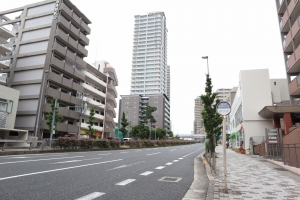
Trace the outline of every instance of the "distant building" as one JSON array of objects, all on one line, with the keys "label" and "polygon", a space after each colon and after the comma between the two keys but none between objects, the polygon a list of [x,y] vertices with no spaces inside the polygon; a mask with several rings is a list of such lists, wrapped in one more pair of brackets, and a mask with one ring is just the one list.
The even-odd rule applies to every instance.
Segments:
[{"label": "distant building", "polygon": [[199,95],[195,100],[194,109],[194,129],[193,133],[196,134],[206,135],[204,127],[204,123],[201,112],[202,112],[204,108],[201,99]]},{"label": "distant building", "polygon": [[117,123],[121,123],[121,118],[124,111],[126,117],[129,122],[131,127],[138,125],[139,123],[143,121],[143,117],[145,116],[145,109],[147,105],[157,107],[157,110],[151,115],[156,119],[157,123],[156,124],[157,128],[164,128],[169,131],[170,129],[170,104],[169,100],[166,95],[161,94],[153,95],[121,95],[122,99],[120,99],[119,110],[119,122]]}]

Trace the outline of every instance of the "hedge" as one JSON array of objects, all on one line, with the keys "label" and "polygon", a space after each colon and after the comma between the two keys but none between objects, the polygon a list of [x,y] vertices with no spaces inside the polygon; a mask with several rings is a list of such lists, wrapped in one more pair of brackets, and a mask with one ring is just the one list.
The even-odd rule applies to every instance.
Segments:
[{"label": "hedge", "polygon": [[[59,147],[62,149],[78,149],[107,148],[120,148],[121,144],[122,143],[118,140],[97,139],[87,138],[81,138],[79,139],[71,137],[60,137],[54,142],[53,147]],[[181,145],[192,144],[196,143],[196,141],[190,140],[130,140],[124,142],[124,145],[129,146],[133,148],[151,147],[158,146],[166,146]]]}]

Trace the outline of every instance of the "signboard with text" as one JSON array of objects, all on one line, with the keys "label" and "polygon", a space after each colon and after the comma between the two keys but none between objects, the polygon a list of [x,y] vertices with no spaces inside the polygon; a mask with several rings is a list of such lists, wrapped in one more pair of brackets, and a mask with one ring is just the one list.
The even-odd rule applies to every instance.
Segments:
[{"label": "signboard with text", "polygon": [[218,113],[223,116],[227,116],[230,112],[231,111],[231,107],[229,103],[227,102],[220,102],[218,103],[216,108]]}]

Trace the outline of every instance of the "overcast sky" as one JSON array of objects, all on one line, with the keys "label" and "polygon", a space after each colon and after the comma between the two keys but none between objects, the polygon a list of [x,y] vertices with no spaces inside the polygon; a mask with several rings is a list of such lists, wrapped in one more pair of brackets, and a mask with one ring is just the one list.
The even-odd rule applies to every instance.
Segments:
[{"label": "overcast sky", "polygon": [[[275,1],[271,0],[192,0],[111,0],[107,1],[95,0],[71,0],[92,22],[91,26],[90,44],[87,48],[89,52],[88,57],[84,59],[91,64],[96,60],[107,60],[116,70],[119,82],[117,89],[119,95],[126,95],[130,93],[130,81],[133,43],[134,15],[144,14],[155,11],[164,11],[167,19],[168,37],[168,63],[171,68],[171,118],[175,134],[190,134],[193,129],[194,111],[194,99],[204,92],[207,69],[206,61],[200,57],[209,55],[209,69],[215,91],[219,88],[231,88],[239,84],[239,70],[269,68],[271,78],[285,78],[284,64]],[[13,0],[1,5],[0,10],[5,10],[20,6],[38,2],[38,0]]]}]

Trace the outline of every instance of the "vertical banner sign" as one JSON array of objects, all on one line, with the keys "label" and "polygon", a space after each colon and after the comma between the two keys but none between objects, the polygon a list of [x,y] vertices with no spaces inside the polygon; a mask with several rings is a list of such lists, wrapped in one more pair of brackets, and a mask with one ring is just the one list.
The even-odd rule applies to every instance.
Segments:
[{"label": "vertical banner sign", "polygon": [[54,11],[53,19],[55,19],[53,20],[57,19],[58,14],[58,10],[60,1],[58,0],[56,0]]}]

